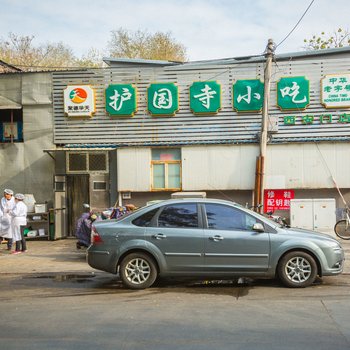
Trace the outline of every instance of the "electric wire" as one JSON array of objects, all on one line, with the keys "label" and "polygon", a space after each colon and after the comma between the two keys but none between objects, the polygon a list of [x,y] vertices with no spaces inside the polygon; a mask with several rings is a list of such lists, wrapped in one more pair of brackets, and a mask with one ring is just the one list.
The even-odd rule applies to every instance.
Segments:
[{"label": "electric wire", "polygon": [[292,29],[286,36],[283,40],[276,45],[276,48],[280,46],[283,42],[287,40],[287,39],[294,31],[300,23],[310,8],[314,2],[316,0],[312,0],[305,11],[304,12],[303,14],[296,24]]}]

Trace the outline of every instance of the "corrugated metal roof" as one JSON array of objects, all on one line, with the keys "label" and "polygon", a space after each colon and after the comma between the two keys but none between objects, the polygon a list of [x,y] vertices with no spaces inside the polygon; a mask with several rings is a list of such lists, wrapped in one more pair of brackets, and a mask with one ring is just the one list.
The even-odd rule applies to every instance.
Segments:
[{"label": "corrugated metal roof", "polygon": [[[235,64],[265,62],[266,58],[264,53],[258,55],[241,56],[206,60],[201,60],[185,62],[179,62],[160,60],[137,59],[123,58],[103,58],[103,61],[112,67],[114,66],[133,65],[144,66],[142,65],[155,66],[173,66],[178,66],[180,68],[192,66],[212,65]],[[350,45],[349,47],[315,50],[301,51],[285,53],[275,54],[275,61],[281,61],[295,59],[301,59],[324,56],[334,55],[349,54],[350,52]]]},{"label": "corrugated metal roof", "polygon": [[145,65],[152,66],[165,66],[169,65],[173,66],[174,65],[180,64],[183,62],[178,62],[163,60],[138,59],[124,58],[103,58],[103,61],[107,64],[112,67],[115,66],[126,65],[124,64],[130,65],[134,65],[141,66]]},{"label": "corrugated metal roof", "polygon": [[[350,45],[349,47],[326,49],[318,50],[314,50],[295,52],[277,54],[276,53],[274,57],[275,61],[279,61],[294,60],[317,57],[322,57],[336,55],[349,55],[350,51]],[[207,60],[203,60],[195,61],[185,62],[177,68],[186,67],[197,67],[211,65],[228,65],[233,64],[252,63],[256,63],[265,62],[266,58],[264,53],[260,54],[261,55],[242,56],[227,58]],[[178,67],[174,67],[175,69]]]}]

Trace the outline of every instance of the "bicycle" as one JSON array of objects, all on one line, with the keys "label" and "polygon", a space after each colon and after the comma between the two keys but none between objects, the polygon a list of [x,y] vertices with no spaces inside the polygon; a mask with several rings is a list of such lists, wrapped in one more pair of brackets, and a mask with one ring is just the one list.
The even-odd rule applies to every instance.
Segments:
[{"label": "bicycle", "polygon": [[337,222],[334,227],[334,231],[337,236],[342,239],[346,240],[350,240],[350,208],[347,206],[346,205],[345,212],[345,219],[342,219]]}]

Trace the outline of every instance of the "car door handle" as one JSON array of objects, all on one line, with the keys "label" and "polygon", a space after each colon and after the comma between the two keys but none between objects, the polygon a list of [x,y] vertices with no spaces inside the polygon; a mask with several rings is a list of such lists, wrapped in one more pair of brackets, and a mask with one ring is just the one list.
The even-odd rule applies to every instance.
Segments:
[{"label": "car door handle", "polygon": [[211,240],[216,241],[221,241],[225,238],[219,235],[216,235],[208,238]]},{"label": "car door handle", "polygon": [[152,236],[152,237],[158,240],[163,239],[167,237],[165,234],[159,233]]}]

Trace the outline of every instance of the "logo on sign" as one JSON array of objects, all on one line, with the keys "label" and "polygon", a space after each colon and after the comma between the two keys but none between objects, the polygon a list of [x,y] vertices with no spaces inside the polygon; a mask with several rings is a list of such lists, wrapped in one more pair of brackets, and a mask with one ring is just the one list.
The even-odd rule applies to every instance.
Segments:
[{"label": "logo on sign", "polygon": [[65,114],[69,117],[91,117],[94,112],[95,114],[95,93],[91,86],[87,85],[81,86],[67,86],[64,90],[64,110]]},{"label": "logo on sign", "polygon": [[85,102],[88,96],[86,90],[85,90],[82,88],[75,88],[70,92],[69,97],[73,103],[79,104]]}]

